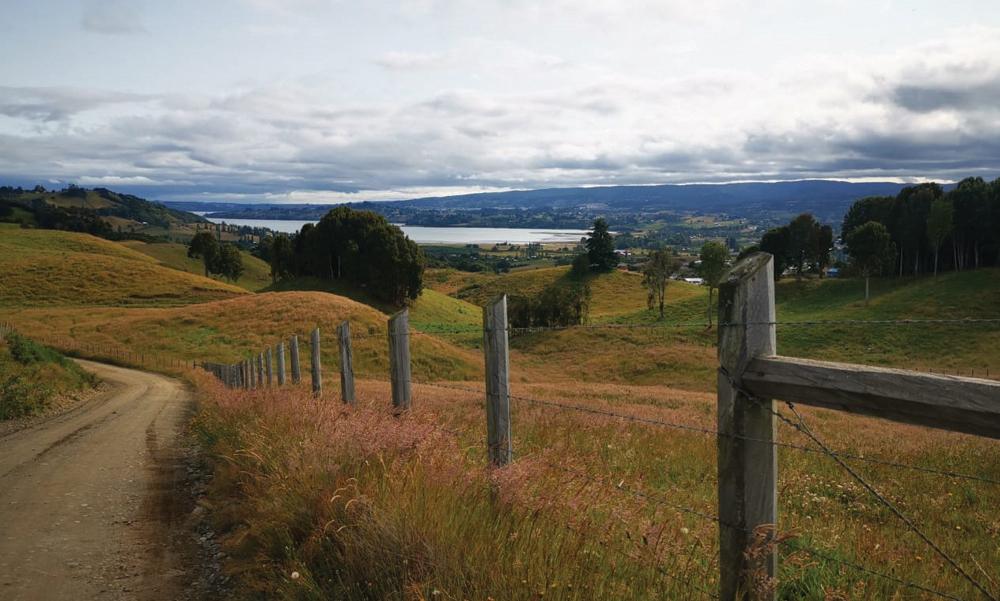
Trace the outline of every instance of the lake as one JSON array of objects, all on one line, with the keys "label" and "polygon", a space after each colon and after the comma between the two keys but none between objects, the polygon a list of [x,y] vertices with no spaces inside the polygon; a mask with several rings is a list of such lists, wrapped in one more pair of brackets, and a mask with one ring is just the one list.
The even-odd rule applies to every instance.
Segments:
[{"label": "lake", "polygon": [[[588,230],[529,228],[444,227],[410,226],[401,224],[402,231],[411,239],[419,244],[491,244],[508,242],[513,244],[542,243],[575,243],[588,234]],[[214,223],[225,223],[231,225],[267,228],[278,232],[295,233],[304,225],[314,221],[219,218],[205,217]]]}]

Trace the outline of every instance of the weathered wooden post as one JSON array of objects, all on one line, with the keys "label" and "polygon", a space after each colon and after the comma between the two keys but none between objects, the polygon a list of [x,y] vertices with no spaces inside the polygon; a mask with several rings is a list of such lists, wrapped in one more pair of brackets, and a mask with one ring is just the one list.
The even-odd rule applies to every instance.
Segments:
[{"label": "weathered wooden post", "polygon": [[247,390],[249,390],[251,386],[250,379],[249,361],[245,359],[239,364],[241,365],[242,383],[242,387]]},{"label": "weathered wooden post", "polygon": [[290,337],[290,346],[291,376],[293,384],[299,384],[301,379],[299,352],[299,348],[297,334]]},{"label": "weathered wooden post", "polygon": [[340,358],[341,394],[343,402],[349,404],[355,404],[355,392],[350,327],[349,322],[345,321],[338,326],[338,334]]},{"label": "weathered wooden post", "polygon": [[264,360],[264,356],[262,352],[257,353],[257,380],[258,388],[264,389],[265,384],[265,377]]},{"label": "weathered wooden post", "polygon": [[404,309],[391,316],[388,322],[389,356],[390,362],[390,375],[393,406],[400,411],[409,410],[411,405],[411,371],[409,345],[408,316],[408,310]]},{"label": "weathered wooden post", "polygon": [[272,351],[270,347],[265,348],[266,377],[267,385],[270,388],[273,384],[273,372]]},{"label": "weathered wooden post", "polygon": [[509,464],[512,458],[512,445],[510,411],[509,362],[507,307],[506,295],[502,295],[483,309],[484,355],[485,360],[487,433],[488,455],[491,465],[499,467]]},{"label": "weathered wooden post", "polygon": [[318,327],[311,332],[311,367],[312,389],[314,396],[319,397],[322,391],[321,360],[320,359],[320,331]]},{"label": "weathered wooden post", "polygon": [[251,356],[247,361],[248,368],[249,384],[249,388],[252,390],[257,388],[257,375],[256,371],[254,358]]},{"label": "weathered wooden post", "polygon": [[278,342],[276,349],[277,373],[277,381],[279,386],[283,386],[286,382],[285,359],[285,348],[283,342]]},{"label": "weathered wooden post", "polygon": [[[741,379],[749,362],[756,357],[774,355],[776,351],[773,257],[766,253],[754,253],[734,265],[723,277],[719,286],[719,309],[718,352],[720,365],[718,377],[718,486],[720,533],[720,600],[725,601],[764,598],[749,585],[754,578],[775,577],[777,565],[776,551],[771,543],[777,523],[777,489],[776,419],[773,400],[751,397],[742,390]],[[748,549],[755,544],[754,554],[747,554]]]}]

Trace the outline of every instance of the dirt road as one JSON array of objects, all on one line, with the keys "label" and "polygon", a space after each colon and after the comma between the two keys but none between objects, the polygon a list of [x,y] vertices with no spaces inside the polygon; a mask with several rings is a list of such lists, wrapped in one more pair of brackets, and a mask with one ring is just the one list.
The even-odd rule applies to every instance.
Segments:
[{"label": "dirt road", "polygon": [[191,408],[191,397],[179,381],[154,374],[83,361],[82,365],[110,384],[109,391],[73,410],[0,439],[0,600],[181,599],[189,597],[184,555],[170,540],[178,534],[190,509],[185,488],[186,469],[179,446],[184,422]]}]

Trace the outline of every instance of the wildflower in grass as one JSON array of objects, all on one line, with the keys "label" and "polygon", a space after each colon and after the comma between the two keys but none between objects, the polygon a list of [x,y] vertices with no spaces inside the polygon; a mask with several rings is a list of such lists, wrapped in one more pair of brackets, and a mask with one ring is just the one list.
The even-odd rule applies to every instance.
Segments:
[{"label": "wildflower in grass", "polygon": [[292,580],[297,580],[300,578],[300,574],[298,571],[295,571],[291,572],[290,576]]}]

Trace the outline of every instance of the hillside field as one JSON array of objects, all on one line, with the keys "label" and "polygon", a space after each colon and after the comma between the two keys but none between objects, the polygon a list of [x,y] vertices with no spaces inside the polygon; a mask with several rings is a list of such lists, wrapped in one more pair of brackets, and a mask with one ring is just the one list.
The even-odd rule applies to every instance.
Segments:
[{"label": "hillside field", "polygon": [[[125,246],[155,259],[162,265],[196,275],[204,275],[204,262],[200,259],[187,257],[187,246],[179,243],[149,243],[141,241],[130,240],[119,243]],[[245,271],[241,278],[233,283],[238,286],[254,292],[262,290],[271,285],[270,267],[267,263],[245,251],[241,251],[242,260]]]},{"label": "hillside field", "polygon": [[247,293],[244,289],[222,282],[182,272],[159,264],[154,258],[116,243],[88,235],[69,232],[23,229],[7,224],[0,224],[0,305],[9,307],[22,306],[163,304],[186,304],[231,297]]},{"label": "hillside field", "polygon": [[[85,355],[101,344],[178,360],[233,362],[297,332],[308,364],[306,333],[318,324],[323,334],[324,396],[316,403],[304,385],[279,390],[227,391],[201,370],[168,368],[193,382],[202,403],[194,427],[215,465],[210,514],[228,555],[224,568],[241,584],[233,599],[597,599],[699,598],[690,590],[716,587],[718,541],[716,482],[716,329],[706,328],[707,288],[671,282],[665,320],[647,308],[640,275],[617,272],[592,277],[593,302],[587,327],[511,334],[513,464],[502,470],[485,469],[481,305],[499,294],[532,294],[565,275],[566,268],[535,269],[496,276],[431,270],[424,294],[410,308],[414,379],[413,411],[393,418],[388,402],[386,321],[394,308],[371,302],[364,292],[319,280],[284,281],[257,294],[227,284],[214,299],[195,286],[220,283],[167,267],[168,257],[155,258],[129,247],[84,236],[2,229],[0,261],[21,261],[30,274],[38,263],[57,276],[39,286],[53,298],[42,304],[26,293],[31,279],[2,279],[5,318],[30,335]],[[876,325],[869,320],[1000,318],[1000,269],[913,279],[876,280],[871,303],[864,305],[860,280],[787,280],[777,283],[778,349],[782,354],[924,369],[1000,374],[1000,328],[994,323]],[[820,454],[784,447],[778,453],[782,568],[776,586],[782,599],[923,599],[914,590],[846,568],[842,562],[862,564],[970,599],[975,593],[833,461]],[[1000,478],[1000,448],[993,441],[819,410],[804,409],[803,417],[831,447],[858,457],[952,473],[948,476],[853,459],[851,464],[955,556],[980,577],[1000,567],[999,523],[991,501]],[[345,319],[351,321],[360,406],[352,409],[340,405],[334,328]],[[104,272],[165,278],[177,297],[157,296],[158,306],[122,306],[133,290],[157,282],[100,276]],[[782,423],[778,440],[801,447],[812,443]],[[90,267],[66,270],[51,254]],[[997,595],[1000,584],[983,578]]]}]

